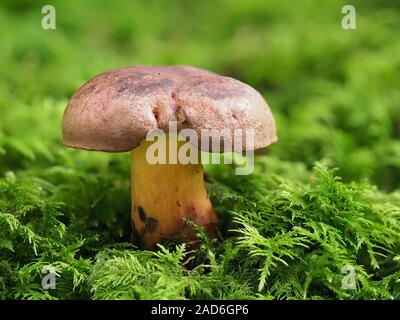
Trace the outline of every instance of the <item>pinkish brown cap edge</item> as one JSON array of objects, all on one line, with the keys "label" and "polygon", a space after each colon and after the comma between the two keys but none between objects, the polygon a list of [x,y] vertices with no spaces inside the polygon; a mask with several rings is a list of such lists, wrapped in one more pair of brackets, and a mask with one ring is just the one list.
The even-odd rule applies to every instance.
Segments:
[{"label": "pinkish brown cap edge", "polygon": [[[245,130],[252,129],[254,133],[254,150],[268,146],[277,141],[275,121],[272,112],[260,93],[248,85],[233,78],[221,76],[205,70],[187,66],[135,66],[113,70],[97,75],[84,84],[72,97],[67,106],[62,119],[62,130],[64,145],[74,148],[110,152],[119,152],[130,151],[139,145],[149,131],[159,128],[167,132],[169,121],[177,121],[178,129],[193,128],[200,137],[202,129],[214,129],[218,130],[229,129],[232,133],[237,129]],[[243,135],[241,149],[249,150]]]}]

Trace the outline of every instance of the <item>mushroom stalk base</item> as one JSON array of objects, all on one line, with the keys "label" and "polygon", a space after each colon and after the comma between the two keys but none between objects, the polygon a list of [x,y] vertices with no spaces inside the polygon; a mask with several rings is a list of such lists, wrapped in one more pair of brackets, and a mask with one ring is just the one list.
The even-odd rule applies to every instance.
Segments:
[{"label": "mushroom stalk base", "polygon": [[[184,220],[189,220],[202,227],[211,236],[215,236],[217,217],[207,194],[204,181],[202,164],[169,164],[167,158],[167,164],[150,164],[146,158],[146,151],[153,142],[143,141],[141,145],[132,151],[132,214],[131,212],[133,234],[141,247],[153,250],[156,244],[171,238],[179,238],[190,241],[196,239],[196,231]],[[176,146],[180,147],[184,143],[178,141]],[[171,137],[167,136],[167,145],[169,145]]]}]

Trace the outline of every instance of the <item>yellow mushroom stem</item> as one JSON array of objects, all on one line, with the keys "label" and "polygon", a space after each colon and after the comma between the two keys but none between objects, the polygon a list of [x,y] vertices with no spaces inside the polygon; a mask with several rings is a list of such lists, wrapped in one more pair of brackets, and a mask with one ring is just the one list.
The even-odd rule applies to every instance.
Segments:
[{"label": "yellow mushroom stem", "polygon": [[[208,197],[204,181],[202,164],[180,164],[171,164],[167,155],[167,164],[150,164],[146,157],[147,150],[154,142],[144,140],[140,145],[132,151],[132,168],[131,172],[132,182],[132,211],[131,215],[133,232],[138,238],[139,243],[143,248],[153,249],[157,244],[171,238],[180,238],[186,240],[196,240],[196,231],[184,220],[190,220],[195,224],[203,227],[210,236],[215,236],[217,216]],[[177,137],[166,135],[166,141],[167,151],[172,140]],[[179,149],[185,142],[175,140],[174,144]]]}]

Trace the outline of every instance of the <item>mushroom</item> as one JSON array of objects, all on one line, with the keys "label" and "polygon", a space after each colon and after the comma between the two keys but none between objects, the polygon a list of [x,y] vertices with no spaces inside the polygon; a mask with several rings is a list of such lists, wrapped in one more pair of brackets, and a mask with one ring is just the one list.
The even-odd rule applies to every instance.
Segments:
[{"label": "mushroom", "polygon": [[[254,139],[253,150],[268,146],[277,140],[274,118],[264,99],[255,89],[233,78],[220,76],[211,72],[188,66],[167,66],[163,67],[143,66],[135,66],[109,71],[95,76],[81,87],[70,100],[63,115],[62,126],[63,137],[65,146],[87,150],[110,152],[120,152],[131,151],[132,159],[131,181],[132,185],[132,210],[131,214],[133,231],[138,237],[143,248],[153,249],[156,244],[172,237],[179,237],[185,240],[196,240],[196,233],[192,226],[183,220],[187,219],[204,228],[211,237],[216,235],[217,216],[208,197],[203,176],[203,168],[201,163],[151,164],[146,159],[146,153],[153,142],[145,140],[147,134],[156,128],[168,132],[170,123],[175,121],[178,130],[191,128],[201,137],[202,129],[213,129],[211,136],[217,131],[225,130],[226,135],[233,137],[236,130],[254,130]],[[249,147],[244,137],[240,137],[240,142],[223,151],[247,150]],[[193,146],[209,152],[210,144],[203,144],[201,138]],[[166,135],[167,144],[173,144],[172,135]],[[178,147],[184,142],[178,141]]]}]

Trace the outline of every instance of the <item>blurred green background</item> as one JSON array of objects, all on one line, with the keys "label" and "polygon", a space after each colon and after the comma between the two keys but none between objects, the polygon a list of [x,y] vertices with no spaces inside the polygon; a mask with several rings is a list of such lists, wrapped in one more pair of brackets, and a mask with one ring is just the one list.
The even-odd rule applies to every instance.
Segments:
[{"label": "blurred green background", "polygon": [[[0,7],[0,28],[1,32],[0,53],[0,148],[10,156],[0,158],[0,173],[46,164],[62,149],[60,135],[60,115],[67,101],[74,91],[92,76],[109,69],[138,64],[164,65],[175,64],[189,64],[242,80],[258,89],[268,101],[278,121],[279,143],[271,148],[271,154],[281,159],[302,162],[310,166],[318,159],[340,168],[340,175],[347,180],[368,178],[385,190],[392,190],[400,186],[400,14],[398,1],[352,1],[357,13],[357,30],[344,30],[341,26],[341,8],[347,1],[267,1],[263,0],[215,1],[71,1],[2,0]],[[56,30],[42,30],[41,25],[41,9],[44,4],[53,4],[56,9]],[[37,161],[35,157],[41,157],[44,161]]]},{"label": "blurred green background", "polygon": [[[139,64],[160,65],[185,64],[207,69],[246,82],[260,91],[268,102],[277,120],[279,142],[267,150],[266,166],[257,167],[256,178],[260,183],[273,174],[289,181],[300,181],[304,184],[298,196],[311,193],[310,200],[324,190],[330,195],[320,201],[341,201],[353,211],[365,212],[353,203],[352,191],[332,182],[328,175],[320,174],[321,187],[310,190],[308,184],[316,174],[311,170],[317,160],[328,167],[338,167],[337,173],[345,183],[370,181],[382,194],[375,189],[373,198],[383,206],[389,203],[393,217],[374,219],[378,226],[387,224],[388,235],[380,231],[386,245],[399,244],[398,219],[400,180],[400,1],[355,0],[357,30],[343,30],[341,8],[350,1],[306,0],[269,1],[265,0],[154,1],[102,0],[75,1],[1,0],[0,5],[0,215],[0,298],[89,298],[91,286],[84,285],[87,276],[99,268],[105,275],[118,272],[118,267],[108,273],[99,267],[106,259],[101,254],[93,268],[94,255],[111,243],[129,241],[129,154],[109,154],[67,149],[61,143],[61,117],[68,100],[75,90],[94,75],[109,69]],[[318,279],[314,294],[275,290],[272,281],[270,295],[303,298],[315,296],[349,298],[348,293],[331,288],[332,279],[325,275]],[[252,278],[258,262],[246,271],[233,267],[215,279],[236,279],[240,286],[230,288],[233,295],[248,282],[250,290],[239,297],[257,297],[257,279]],[[54,294],[40,289],[41,266],[53,262],[64,276],[60,291]],[[43,30],[41,9],[47,3],[56,7],[56,30]],[[389,293],[375,291],[393,282],[387,281],[355,297],[387,297]],[[286,196],[285,188],[269,183],[272,192],[283,192],[279,201],[289,201],[288,209],[298,198]],[[343,263],[355,257],[360,249],[358,245],[351,250],[344,246]],[[316,270],[327,270],[332,253],[325,250],[327,262],[314,265]],[[348,197],[336,197],[336,187],[349,193]],[[160,296],[148,294],[148,297],[163,297],[174,290],[166,288]],[[283,211],[279,204],[271,210],[278,214]],[[331,211],[324,222],[328,223],[336,211]],[[263,235],[267,238],[279,231],[268,231]],[[312,209],[319,210],[317,201],[311,202]],[[148,287],[150,292],[155,279],[150,279]],[[223,293],[205,296],[223,298]],[[343,229],[343,238],[349,235],[348,229]],[[220,213],[227,209],[216,204]],[[388,289],[393,295],[400,290]],[[224,173],[213,173],[216,179]],[[239,259],[247,260],[248,252]],[[300,267],[299,276],[305,274]]]}]

